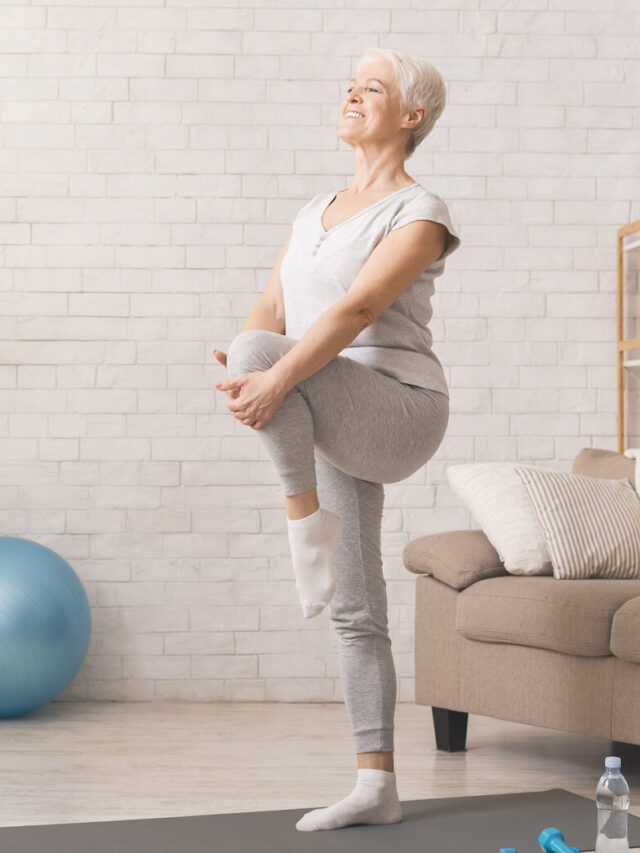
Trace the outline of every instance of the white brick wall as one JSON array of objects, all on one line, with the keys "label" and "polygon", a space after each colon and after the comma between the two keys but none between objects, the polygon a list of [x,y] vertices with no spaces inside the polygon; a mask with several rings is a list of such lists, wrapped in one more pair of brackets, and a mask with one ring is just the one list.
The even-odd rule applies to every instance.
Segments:
[{"label": "white brick wall", "polygon": [[[415,579],[402,565],[401,550],[409,539],[426,533],[477,526],[448,486],[444,468],[453,461],[516,460],[567,469],[582,446],[617,448],[616,369],[616,228],[640,217],[640,14],[635,0],[433,0],[417,9],[410,0],[367,4],[330,0],[302,4],[210,2],[62,3],[25,2],[0,4],[0,438],[0,514],[4,534],[29,538],[55,549],[71,563],[86,587],[94,613],[91,646],[81,673],[60,698],[131,699],[342,701],[335,636],[327,614],[303,621],[292,578],[282,490],[259,437],[236,422],[213,383],[224,375],[211,350],[227,348],[262,290],[297,209],[314,193],[348,185],[353,166],[352,150],[337,137],[338,106],[361,49],[377,44],[430,57],[448,81],[449,103],[435,129],[407,165],[410,174],[445,198],[464,242],[438,283],[431,329],[451,387],[452,411],[448,434],[432,461],[405,482],[386,486],[383,546],[400,701],[413,701],[413,610]],[[640,372],[629,376],[636,416],[630,441],[640,444]]]}]

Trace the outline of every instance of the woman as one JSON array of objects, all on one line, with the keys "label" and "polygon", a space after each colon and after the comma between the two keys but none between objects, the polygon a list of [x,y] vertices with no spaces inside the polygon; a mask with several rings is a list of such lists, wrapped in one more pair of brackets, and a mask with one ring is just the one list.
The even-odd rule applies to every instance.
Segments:
[{"label": "woman", "polygon": [[227,353],[213,351],[231,376],[215,386],[229,394],[228,408],[241,423],[259,431],[278,472],[286,496],[288,532],[297,589],[305,618],[313,618],[330,602],[330,617],[339,635],[341,680],[356,747],[358,776],[354,790],[338,804],[306,813],[296,825],[299,830],[332,829],[356,823],[390,823],[402,820],[393,765],[396,677],[387,622],[387,598],[380,551],[384,483],[400,482],[424,465],[440,447],[449,419],[449,393],[442,366],[432,350],[429,328],[434,279],[443,273],[445,257],[461,244],[444,202],[405,173],[404,162],[433,127],[445,106],[446,90],[440,74],[428,61],[376,48],[365,52],[346,91],[338,135],[354,149],[356,171],[350,188],[316,195],[300,209],[264,292]]}]

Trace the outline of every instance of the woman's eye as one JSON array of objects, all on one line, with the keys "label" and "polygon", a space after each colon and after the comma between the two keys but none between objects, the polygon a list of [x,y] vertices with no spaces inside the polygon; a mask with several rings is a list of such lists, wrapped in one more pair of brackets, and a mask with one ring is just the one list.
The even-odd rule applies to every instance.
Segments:
[{"label": "woman's eye", "polygon": [[[364,87],[370,91],[378,92],[379,94],[379,90],[376,89],[371,87]],[[347,93],[350,93],[352,89],[351,88],[347,88]]]}]

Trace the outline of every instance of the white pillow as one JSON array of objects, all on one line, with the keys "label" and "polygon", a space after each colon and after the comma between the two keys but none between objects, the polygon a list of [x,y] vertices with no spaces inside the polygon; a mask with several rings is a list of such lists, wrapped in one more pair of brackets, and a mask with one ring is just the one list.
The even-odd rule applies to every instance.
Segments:
[{"label": "white pillow", "polygon": [[497,552],[507,571],[516,575],[553,575],[553,568],[544,533],[536,517],[526,488],[516,471],[514,463],[471,463],[449,465],[446,470],[451,487],[466,505]]}]

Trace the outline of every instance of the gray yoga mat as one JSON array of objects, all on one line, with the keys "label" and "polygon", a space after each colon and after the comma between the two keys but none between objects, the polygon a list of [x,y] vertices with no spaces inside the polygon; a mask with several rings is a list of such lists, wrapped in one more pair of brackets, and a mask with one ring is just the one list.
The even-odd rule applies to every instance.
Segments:
[{"label": "gray yoga mat", "polygon": [[[289,853],[300,851],[331,853],[498,853],[501,847],[515,847],[519,853],[542,853],[537,838],[545,827],[555,827],[561,831],[567,843],[584,851],[594,850],[597,831],[596,802],[561,789],[550,789],[536,792],[403,801],[403,821],[389,825],[356,825],[334,830],[303,832],[296,830],[295,823],[310,808],[161,818],[0,828],[0,850],[4,853],[165,853]],[[640,846],[640,818],[628,815],[630,847]]]}]

